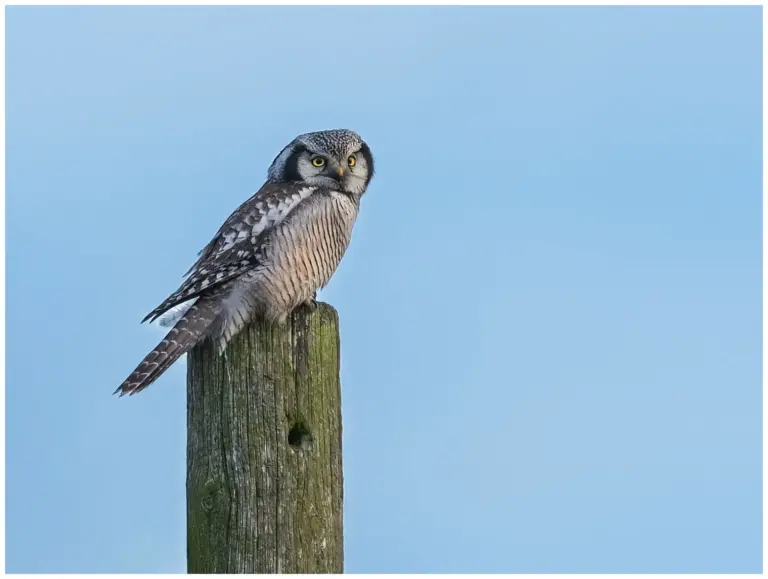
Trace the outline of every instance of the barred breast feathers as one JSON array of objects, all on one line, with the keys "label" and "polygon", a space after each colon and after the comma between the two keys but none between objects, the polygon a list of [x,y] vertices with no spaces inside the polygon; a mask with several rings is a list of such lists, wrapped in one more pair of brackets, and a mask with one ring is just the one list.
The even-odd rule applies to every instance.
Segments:
[{"label": "barred breast feathers", "polygon": [[316,194],[300,203],[293,212],[276,227],[270,230],[263,240],[263,255],[259,264],[234,282],[232,290],[224,300],[223,317],[218,341],[219,351],[223,349],[235,334],[257,313],[272,321],[280,322],[297,306],[312,299],[316,291],[326,285],[336,270],[350,242],[352,229],[358,212],[357,201],[341,193],[319,190]]}]

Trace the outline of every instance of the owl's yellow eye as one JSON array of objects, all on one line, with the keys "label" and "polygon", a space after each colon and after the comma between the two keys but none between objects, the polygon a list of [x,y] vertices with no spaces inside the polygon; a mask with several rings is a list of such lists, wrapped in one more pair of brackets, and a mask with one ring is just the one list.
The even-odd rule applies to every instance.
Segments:
[{"label": "owl's yellow eye", "polygon": [[353,153],[353,155],[350,155],[348,159],[348,163],[350,167],[354,167],[356,164],[356,157]]},{"label": "owl's yellow eye", "polygon": [[318,168],[324,166],[325,164],[325,159],[321,157],[314,157],[311,161],[313,166]]}]

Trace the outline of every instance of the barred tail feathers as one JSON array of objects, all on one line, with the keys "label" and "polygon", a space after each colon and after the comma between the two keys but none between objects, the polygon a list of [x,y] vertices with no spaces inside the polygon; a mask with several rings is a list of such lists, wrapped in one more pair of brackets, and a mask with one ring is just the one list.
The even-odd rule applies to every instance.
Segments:
[{"label": "barred tail feathers", "polygon": [[163,339],[144,359],[124,382],[117,389],[113,394],[127,395],[136,394],[151,384],[180,357],[194,346],[204,335],[216,318],[221,308],[220,302],[216,300],[199,300],[190,307]]}]

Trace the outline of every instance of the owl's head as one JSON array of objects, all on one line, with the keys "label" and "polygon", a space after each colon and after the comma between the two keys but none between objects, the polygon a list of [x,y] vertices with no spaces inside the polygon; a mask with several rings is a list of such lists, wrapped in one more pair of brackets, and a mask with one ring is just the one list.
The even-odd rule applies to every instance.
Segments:
[{"label": "owl's head", "polygon": [[309,133],[298,136],[280,152],[271,165],[268,172],[268,181],[273,182],[283,182],[298,181],[313,185],[334,189],[359,196],[364,193],[374,173],[374,163],[369,147],[356,132],[344,129],[338,129]]}]

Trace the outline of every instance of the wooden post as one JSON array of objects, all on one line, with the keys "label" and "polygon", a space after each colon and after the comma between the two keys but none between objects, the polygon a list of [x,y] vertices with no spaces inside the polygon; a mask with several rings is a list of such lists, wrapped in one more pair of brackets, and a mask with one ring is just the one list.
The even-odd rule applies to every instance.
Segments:
[{"label": "wooden post", "polygon": [[341,420],[338,314],[329,304],[319,303],[316,308],[301,305],[281,327],[256,320],[241,332],[220,357],[207,342],[190,351],[188,363],[187,520],[188,573],[342,573],[343,567]]}]

